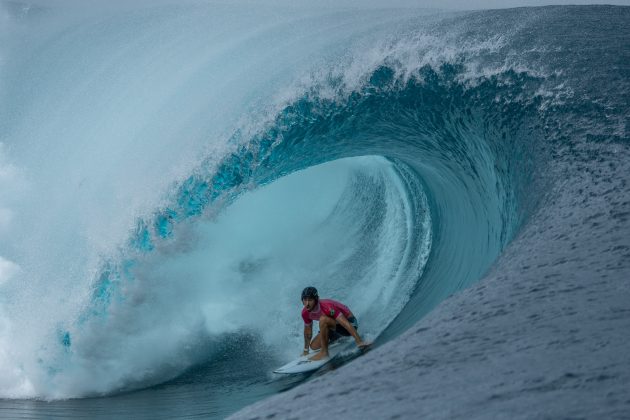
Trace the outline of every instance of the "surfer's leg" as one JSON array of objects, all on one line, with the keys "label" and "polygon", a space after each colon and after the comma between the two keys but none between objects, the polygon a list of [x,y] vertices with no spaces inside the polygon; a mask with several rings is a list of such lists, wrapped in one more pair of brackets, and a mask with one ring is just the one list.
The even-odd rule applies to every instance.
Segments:
[{"label": "surfer's leg", "polygon": [[336,321],[329,317],[325,316],[321,316],[319,322],[320,331],[319,335],[319,339],[321,346],[321,351],[311,359],[314,360],[318,360],[323,358],[328,357],[329,331],[334,330],[336,325]]},{"label": "surfer's leg", "polygon": [[310,344],[310,348],[313,350],[317,350],[321,348],[321,338],[319,332],[312,340]]},{"label": "surfer's leg", "polygon": [[[342,336],[347,337],[352,336],[352,333],[346,329],[343,325],[338,322],[336,324],[335,334],[339,337],[336,338],[338,338]],[[353,316],[347,319],[354,329],[358,332],[358,323],[355,317]],[[332,338],[331,336],[330,342],[333,342]]]}]

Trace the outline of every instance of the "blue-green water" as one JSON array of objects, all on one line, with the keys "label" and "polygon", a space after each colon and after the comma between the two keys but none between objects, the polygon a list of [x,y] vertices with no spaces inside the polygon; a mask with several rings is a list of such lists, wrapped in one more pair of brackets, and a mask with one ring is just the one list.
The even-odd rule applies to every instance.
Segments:
[{"label": "blue-green water", "polygon": [[380,344],[400,335],[445,298],[481,278],[562,181],[566,170],[578,170],[581,162],[607,158],[598,152],[598,144],[628,146],[628,109],[630,86],[629,9],[621,7],[558,7],[438,14],[417,10],[289,10],[262,6],[245,10],[237,5],[204,5],[102,8],[98,10],[27,8],[11,3],[2,6],[7,26],[2,74],[3,90],[0,160],[1,211],[0,278],[0,413],[13,417],[221,417],[309,378],[278,378],[269,372],[301,351],[300,290],[307,284],[317,285],[321,294],[343,300],[359,317],[364,335]]}]

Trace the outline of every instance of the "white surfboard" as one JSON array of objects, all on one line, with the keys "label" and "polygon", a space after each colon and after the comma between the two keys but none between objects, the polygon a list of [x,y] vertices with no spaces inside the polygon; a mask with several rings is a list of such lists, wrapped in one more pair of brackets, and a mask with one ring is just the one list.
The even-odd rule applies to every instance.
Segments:
[{"label": "white surfboard", "polygon": [[332,360],[337,355],[343,352],[344,350],[349,349],[349,341],[341,339],[329,346],[329,357],[319,360],[310,360],[317,352],[304,356],[302,356],[275,370],[274,373],[283,374],[296,374],[308,372],[316,370],[322,367]]}]

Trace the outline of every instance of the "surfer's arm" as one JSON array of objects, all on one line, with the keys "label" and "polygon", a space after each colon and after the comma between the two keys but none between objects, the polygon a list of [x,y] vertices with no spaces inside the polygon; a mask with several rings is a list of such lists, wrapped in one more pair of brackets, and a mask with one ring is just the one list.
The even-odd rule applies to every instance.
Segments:
[{"label": "surfer's arm", "polygon": [[304,327],[304,348],[303,355],[305,355],[309,353],[309,351],[312,335],[313,328],[313,324],[312,323],[310,324],[305,324]]}]

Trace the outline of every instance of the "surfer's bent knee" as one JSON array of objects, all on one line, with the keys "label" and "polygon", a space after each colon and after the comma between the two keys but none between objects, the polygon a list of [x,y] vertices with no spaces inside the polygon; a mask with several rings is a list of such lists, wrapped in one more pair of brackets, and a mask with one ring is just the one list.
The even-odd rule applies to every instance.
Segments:
[{"label": "surfer's bent knee", "polygon": [[323,315],[319,319],[320,331],[323,326],[329,327],[334,326],[336,322],[333,318]]}]

